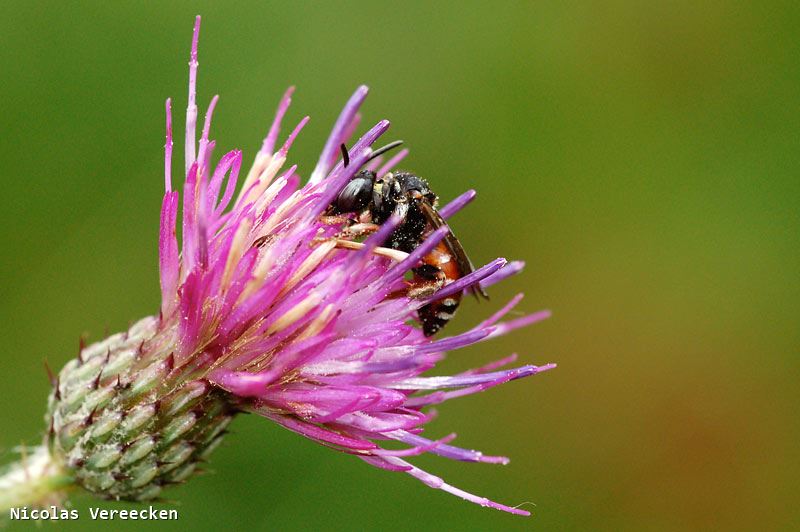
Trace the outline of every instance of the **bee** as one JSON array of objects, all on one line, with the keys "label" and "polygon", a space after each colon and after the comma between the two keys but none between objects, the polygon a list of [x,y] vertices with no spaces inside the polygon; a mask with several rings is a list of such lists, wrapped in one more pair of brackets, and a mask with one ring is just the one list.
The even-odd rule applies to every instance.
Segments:
[{"label": "bee", "polygon": [[[343,231],[344,236],[351,238],[374,231],[394,214],[402,220],[400,224],[385,241],[382,246],[410,253],[418,247],[431,232],[447,224],[437,210],[438,198],[426,181],[413,173],[405,172],[388,173],[379,178],[374,171],[362,170],[355,174],[329,206],[326,215],[332,219],[345,214],[356,213],[355,223]],[[443,240],[430,252],[423,257],[420,265],[412,269],[413,276],[407,294],[412,297],[428,297],[446,285],[472,272],[474,268],[460,242],[452,232],[448,231]],[[425,336],[433,336],[452,319],[460,303],[462,294],[458,292],[420,307],[418,314]],[[475,296],[488,297],[483,289],[476,285],[471,289]],[[399,141],[375,151],[373,157],[399,145]],[[346,147],[342,146],[342,152],[345,165],[349,163]]]}]

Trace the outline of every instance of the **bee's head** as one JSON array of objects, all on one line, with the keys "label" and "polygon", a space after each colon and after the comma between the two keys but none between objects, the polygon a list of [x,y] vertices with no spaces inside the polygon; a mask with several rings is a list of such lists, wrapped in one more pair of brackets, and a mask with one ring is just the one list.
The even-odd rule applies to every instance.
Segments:
[{"label": "bee's head", "polygon": [[342,213],[359,212],[368,207],[371,201],[376,177],[374,172],[366,170],[362,170],[353,177],[341,191],[332,204],[333,211],[337,213]]}]

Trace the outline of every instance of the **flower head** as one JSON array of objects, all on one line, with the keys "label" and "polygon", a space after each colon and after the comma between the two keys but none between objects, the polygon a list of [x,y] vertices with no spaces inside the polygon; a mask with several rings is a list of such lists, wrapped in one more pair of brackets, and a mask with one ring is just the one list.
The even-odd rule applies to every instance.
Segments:
[{"label": "flower head", "polygon": [[[418,310],[425,305],[479,286],[487,287],[521,270],[522,264],[499,259],[449,282],[432,294],[412,295],[405,276],[450,233],[446,226],[431,231],[410,253],[383,247],[388,238],[404,221],[393,215],[363,240],[345,236],[342,223],[332,223],[323,215],[345,185],[362,169],[374,170],[380,179],[405,157],[405,150],[385,162],[371,157],[374,144],[390,125],[382,120],[350,145],[348,161],[340,159],[340,146],[348,144],[359,123],[358,110],[368,91],[360,86],[344,107],[305,186],[296,167],[287,165],[288,152],[308,120],[307,116],[279,143],[283,119],[290,104],[293,88],[285,93],[262,147],[240,185],[241,151],[226,152],[213,165],[215,144],[209,134],[217,96],[208,105],[198,143],[196,94],[198,17],[192,42],[185,147],[185,179],[181,196],[172,186],[172,125],[170,100],[166,104],[165,188],[160,221],[159,261],[162,302],[159,316],[142,320],[128,331],[86,348],[61,373],[51,398],[48,448],[79,485],[101,496],[128,499],[152,499],[164,485],[187,478],[220,440],[228,422],[238,410],[256,413],[316,442],[356,456],[374,466],[411,475],[429,485],[483,505],[522,515],[528,513],[469,494],[410,464],[405,458],[426,452],[468,462],[507,463],[507,459],[453,446],[453,435],[430,440],[421,434],[431,415],[424,408],[555,367],[551,365],[498,369],[516,360],[514,356],[453,376],[424,376],[448,351],[490,339],[547,317],[547,311],[500,322],[522,297],[518,296],[489,319],[461,335],[430,339],[418,326]],[[471,190],[438,211],[445,220],[465,206],[475,195]],[[181,210],[181,241],[176,227]]]}]

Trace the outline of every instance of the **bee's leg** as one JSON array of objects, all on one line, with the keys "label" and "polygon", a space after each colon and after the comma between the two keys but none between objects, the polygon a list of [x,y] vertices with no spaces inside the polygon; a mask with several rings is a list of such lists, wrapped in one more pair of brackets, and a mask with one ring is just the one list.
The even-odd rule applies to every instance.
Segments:
[{"label": "bee's leg", "polygon": [[407,296],[413,298],[420,298],[429,297],[444,286],[447,280],[445,273],[440,268],[428,264],[424,264],[419,267],[413,269],[414,279],[409,287],[407,291]]},{"label": "bee's leg", "polygon": [[[344,228],[338,233],[329,238],[340,240],[346,240],[351,241],[356,239],[373,233],[381,227],[373,222],[369,210],[364,210],[362,213],[357,213],[355,217],[349,214],[338,214],[334,215],[330,214],[323,215],[319,219],[321,223],[331,226],[343,226]],[[318,237],[313,240],[318,243],[328,239],[326,238]]]},{"label": "bee's leg", "polygon": [[367,223],[357,223],[346,228],[337,234],[335,238],[347,240],[351,240],[374,233],[381,227],[373,223],[369,222]]},{"label": "bee's leg", "polygon": [[352,241],[356,239],[376,232],[380,227],[379,225],[372,223],[357,223],[348,227],[347,227],[335,235],[328,237],[317,237],[314,239],[314,243],[319,243],[327,240],[348,241]]},{"label": "bee's leg", "polygon": [[342,225],[352,223],[352,218],[346,215],[324,215],[319,218],[320,222],[326,225]]},{"label": "bee's leg", "polygon": [[320,217],[320,221],[325,225],[340,226],[344,226],[343,230],[335,235],[335,238],[346,240],[350,240],[374,233],[379,229],[379,225],[373,223],[369,210],[365,210],[354,217],[346,214],[330,215],[324,215]]}]

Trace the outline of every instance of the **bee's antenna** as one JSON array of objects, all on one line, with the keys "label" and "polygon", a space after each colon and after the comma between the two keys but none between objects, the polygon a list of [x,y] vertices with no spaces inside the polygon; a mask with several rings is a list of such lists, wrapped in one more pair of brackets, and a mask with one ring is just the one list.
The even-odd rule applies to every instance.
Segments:
[{"label": "bee's antenna", "polygon": [[376,150],[367,158],[365,162],[369,161],[397,147],[403,144],[403,140],[397,140],[386,145]]},{"label": "bee's antenna", "polygon": [[340,146],[341,151],[344,165],[344,167],[348,167],[350,160],[348,150],[345,144],[343,142]]}]

